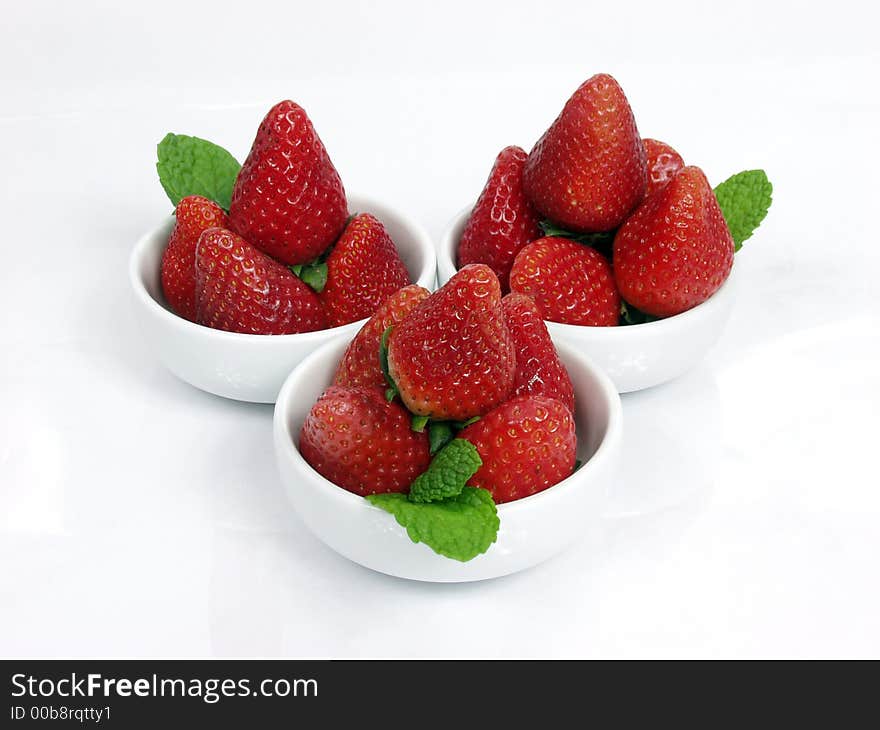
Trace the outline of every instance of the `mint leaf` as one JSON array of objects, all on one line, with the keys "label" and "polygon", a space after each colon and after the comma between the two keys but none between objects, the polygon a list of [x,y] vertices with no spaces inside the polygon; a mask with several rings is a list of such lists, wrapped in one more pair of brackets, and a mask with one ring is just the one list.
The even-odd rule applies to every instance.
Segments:
[{"label": "mint leaf", "polygon": [[390,374],[388,363],[388,342],[394,326],[389,326],[383,333],[380,341],[379,358],[381,370],[389,387],[386,390],[385,397],[390,403],[398,393],[397,387]]},{"label": "mint leaf", "polygon": [[438,554],[462,562],[466,562],[483,553],[495,542],[500,524],[495,504],[489,492],[479,488],[465,487],[458,495],[443,501],[424,504],[410,502],[405,494],[395,493],[370,495],[365,498],[372,504],[392,514],[400,525],[405,528],[410,539],[416,543],[422,542]]},{"label": "mint leaf", "polygon": [[750,170],[735,174],[717,186],[714,191],[719,204],[735,244],[735,250],[739,251],[743,242],[750,237],[766,216],[772,201],[772,186],[764,170]]},{"label": "mint leaf", "polygon": [[200,195],[212,200],[228,211],[231,200],[232,191],[240,165],[231,154],[221,147],[200,138],[169,133],[160,142],[157,147],[158,160],[156,166],[161,184],[175,208],[182,198],[192,195]]},{"label": "mint leaf", "polygon": [[453,439],[435,455],[427,470],[416,478],[410,487],[409,498],[411,502],[434,502],[458,495],[470,479],[482,465],[482,461],[474,445],[463,439]]}]

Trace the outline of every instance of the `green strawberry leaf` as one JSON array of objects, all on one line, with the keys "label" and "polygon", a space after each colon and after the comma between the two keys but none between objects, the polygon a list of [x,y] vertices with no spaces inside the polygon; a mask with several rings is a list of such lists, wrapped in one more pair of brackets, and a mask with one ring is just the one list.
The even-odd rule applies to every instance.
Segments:
[{"label": "green strawberry leaf", "polygon": [[392,514],[400,525],[405,528],[410,539],[416,543],[422,542],[438,554],[464,563],[483,553],[495,542],[500,524],[495,504],[489,492],[479,488],[466,487],[457,495],[441,502],[423,503],[412,503],[405,494],[395,493],[371,495],[365,498],[372,504]]},{"label": "green strawberry leaf", "polygon": [[469,480],[482,465],[482,461],[474,445],[463,439],[453,439],[438,451],[432,460],[427,470],[416,478],[410,487],[409,496],[410,501],[419,503],[439,501],[459,494]]},{"label": "green strawberry leaf", "polygon": [[454,438],[456,433],[462,430],[476,421],[480,420],[480,416],[475,416],[465,421],[439,421],[429,420],[428,429],[430,448],[430,454],[435,454]]},{"label": "green strawberry leaf", "polygon": [[233,156],[223,148],[201,138],[169,133],[157,145],[158,160],[156,166],[161,184],[175,208],[182,198],[192,195],[200,195],[214,201],[225,210],[229,210],[233,188],[240,166]]},{"label": "green strawberry leaf", "polygon": [[389,326],[383,333],[380,343],[379,355],[380,367],[383,374],[388,385],[385,395],[387,400],[391,402],[398,393],[397,387],[390,374],[388,363],[388,342],[394,326]]},{"label": "green strawberry leaf", "polygon": [[620,325],[632,325],[655,321],[660,318],[641,311],[621,300],[620,315]]},{"label": "green strawberry leaf", "polygon": [[566,238],[585,245],[595,248],[605,255],[610,255],[614,237],[615,231],[592,233],[577,233],[562,228],[558,226],[550,220],[543,220],[538,223],[544,236]]},{"label": "green strawberry leaf", "polygon": [[740,249],[743,242],[750,237],[766,216],[772,201],[772,186],[764,170],[749,170],[735,174],[717,186],[714,191],[717,199],[734,241],[736,252]]},{"label": "green strawberry leaf", "polygon": [[411,430],[418,433],[422,433],[425,429],[428,424],[429,418],[428,416],[413,415],[411,419]]},{"label": "green strawberry leaf", "polygon": [[327,264],[319,259],[307,264],[294,265],[287,267],[313,290],[317,293],[321,293],[326,285],[328,274],[328,268]]},{"label": "green strawberry leaf", "polygon": [[452,423],[448,421],[437,421],[431,422],[428,428],[428,432],[430,448],[430,454],[434,455],[455,438]]}]

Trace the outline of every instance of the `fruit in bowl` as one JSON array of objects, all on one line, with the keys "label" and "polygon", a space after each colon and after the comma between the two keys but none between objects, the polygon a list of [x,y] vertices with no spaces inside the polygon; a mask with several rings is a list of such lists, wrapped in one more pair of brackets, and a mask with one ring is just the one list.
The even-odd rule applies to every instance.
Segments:
[{"label": "fruit in bowl", "polygon": [[[459,267],[482,262],[498,274],[504,292],[513,291],[532,297],[553,334],[581,344],[607,368],[622,392],[651,386],[675,376],[694,363],[692,356],[668,363],[654,346],[661,331],[635,335],[641,342],[623,346],[623,336],[592,334],[583,329],[654,323],[694,312],[691,322],[707,321],[695,339],[708,346],[724,321],[731,301],[730,292],[708,312],[695,312],[723,290],[733,268],[734,255],[764,219],[771,203],[772,187],[763,170],[749,170],[734,175],[713,189],[702,169],[688,164],[669,144],[640,136],[630,104],[616,79],[600,73],[584,82],[528,154],[516,146],[502,150],[475,205],[452,223],[439,249],[438,270],[441,284]],[[687,322],[670,326],[670,331],[687,332]],[[706,349],[692,346],[695,355]]]},{"label": "fruit in bowl", "polygon": [[159,143],[157,170],[162,185],[175,207],[174,214],[140,239],[131,254],[129,272],[140,327],[162,364],[181,379],[207,392],[238,400],[273,403],[285,378],[301,359],[333,337],[354,332],[392,293],[413,283],[433,289],[436,279],[436,258],[432,241],[416,221],[370,196],[346,193],[339,176],[304,110],[291,101],[282,101],[269,111],[259,128],[251,150],[242,166],[226,150],[206,140],[170,133]]},{"label": "fruit in bowl", "polygon": [[409,286],[391,295],[349,344],[336,367],[334,379],[306,414],[293,445],[312,469],[334,485],[365,499],[374,507],[390,512],[414,542],[423,542],[439,555],[466,563],[487,551],[495,541],[500,523],[496,506],[516,502],[553,488],[569,478],[577,467],[578,442],[574,386],[532,298],[513,293],[502,298],[500,281],[488,265],[466,265],[434,294]]},{"label": "fruit in bowl", "polygon": [[157,167],[162,184],[175,206],[176,221],[162,260],[161,281],[167,304],[181,317],[212,328],[245,334],[276,335],[304,333],[344,325],[371,316],[389,294],[411,283],[410,275],[381,219],[367,212],[351,215],[342,181],[304,109],[292,101],[281,101],[270,110],[259,127],[249,154],[241,168],[225,150],[198,138],[169,135],[160,143]]}]

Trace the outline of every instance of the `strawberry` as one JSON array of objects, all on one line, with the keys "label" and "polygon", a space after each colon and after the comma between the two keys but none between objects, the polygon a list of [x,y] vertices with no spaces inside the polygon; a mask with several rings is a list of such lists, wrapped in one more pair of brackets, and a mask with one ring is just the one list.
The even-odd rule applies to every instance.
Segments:
[{"label": "strawberry", "polygon": [[314,405],[305,420],[300,433],[299,448],[304,459],[317,471],[336,485],[361,496],[387,492],[407,492],[412,481],[427,469],[431,461],[427,432],[417,433],[411,429],[411,415],[397,402],[387,402],[383,387],[364,387],[352,388],[333,385],[329,387]]},{"label": "strawberry", "polygon": [[309,262],[326,250],[341,233],[348,215],[346,197],[341,180],[311,122],[303,109],[292,101],[282,101],[271,109],[261,124],[249,154],[239,172],[233,189],[229,217],[230,228],[261,250],[284,263],[293,265]]},{"label": "strawberry", "polygon": [[646,199],[615,235],[613,255],[615,277],[621,294],[626,301],[646,313],[660,317],[675,315],[702,303],[718,289],[727,277],[733,264],[734,243],[713,191],[704,174],[698,167],[688,166],[679,171],[663,189]]},{"label": "strawberry", "polygon": [[227,225],[227,217],[223,210],[214,202],[203,197],[194,195],[182,198],[175,211],[176,221],[161,260],[161,285],[166,300],[175,313],[191,321],[196,321],[196,271],[195,266],[196,250],[201,233],[208,228]]},{"label": "strawberry", "polygon": [[523,179],[526,195],[537,210],[565,228],[580,232],[596,232],[614,230],[644,197],[647,183],[647,172],[645,152],[630,106],[620,86],[610,75],[600,74],[585,81],[567,102],[560,115],[531,150],[523,172]]},{"label": "strawberry", "polygon": [[513,391],[513,395],[539,395],[554,398],[562,402],[570,411],[574,412],[574,390],[568,373],[560,359],[536,304],[531,298],[523,294],[511,293],[502,299],[503,315],[516,350],[516,372]]},{"label": "strawberry", "polygon": [[499,280],[487,265],[473,264],[460,269],[443,287],[421,303],[392,331],[388,345],[388,368],[403,401],[412,413],[437,419],[464,420],[484,414],[507,398],[512,388],[515,374],[515,350],[503,318]]},{"label": "strawberry", "polygon": [[611,267],[607,260],[594,249],[565,238],[545,237],[529,244],[517,255],[511,273],[511,291],[529,295],[534,299],[543,319],[561,323],[592,326],[611,326],[619,323],[620,299]]},{"label": "strawberry", "polygon": [[665,186],[678,170],[685,166],[682,157],[672,147],[665,143],[654,139],[643,139],[646,152],[648,173],[648,185],[646,194],[650,195]]},{"label": "strawberry", "polygon": [[199,323],[218,329],[249,334],[288,334],[306,332],[326,328],[326,318],[315,293],[284,266],[261,252],[232,231],[220,228],[210,228],[201,234],[196,255],[197,285],[197,319]]},{"label": "strawberry", "polygon": [[527,155],[519,146],[508,146],[498,155],[486,184],[471,214],[460,238],[457,257],[458,267],[473,263],[487,264],[495,273],[501,282],[502,292],[509,291],[509,272],[516,254],[526,243],[539,237],[538,216],[523,193],[522,174]]},{"label": "strawberry", "polygon": [[399,290],[387,298],[380,306],[376,312],[360,330],[349,345],[337,369],[334,379],[334,385],[354,387],[361,386],[386,386],[386,381],[380,365],[379,352],[382,335],[388,327],[396,325],[403,321],[416,306],[431,294],[428,290],[417,285],[409,285]]},{"label": "strawberry", "polygon": [[383,224],[371,214],[361,214],[352,218],[327,258],[327,281],[319,296],[331,326],[338,326],[372,316],[380,305],[389,295],[410,283],[410,276]]},{"label": "strawberry", "polygon": [[470,486],[488,489],[497,504],[522,498],[551,487],[572,474],[575,466],[577,442],[572,412],[559,400],[536,395],[519,395],[507,401],[461,431],[458,436],[471,442],[476,448],[482,460],[482,465],[468,482]]}]

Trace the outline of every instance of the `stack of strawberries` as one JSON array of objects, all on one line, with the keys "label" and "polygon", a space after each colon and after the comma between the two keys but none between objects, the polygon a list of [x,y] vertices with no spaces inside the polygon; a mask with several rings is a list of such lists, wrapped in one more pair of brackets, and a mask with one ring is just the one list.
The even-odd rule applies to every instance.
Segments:
[{"label": "stack of strawberries", "polygon": [[302,455],[313,468],[334,483],[361,496],[392,492],[407,493],[416,478],[428,470],[432,457],[458,438],[475,446],[479,467],[465,475],[461,484],[488,491],[495,503],[509,502],[543,490],[568,477],[575,469],[577,441],[573,416],[575,406],[572,383],[532,299],[516,293],[502,297],[500,281],[488,265],[466,265],[433,295],[419,286],[409,286],[390,296],[352,341],[338,367],[333,383],[315,404],[302,426],[299,445]]},{"label": "stack of strawberries", "polygon": [[617,325],[628,310],[636,309],[648,318],[667,317],[688,310],[709,298],[727,278],[733,264],[734,240],[707,178],[698,167],[686,166],[680,155],[665,143],[640,137],[630,105],[618,83],[610,75],[598,74],[582,84],[528,155],[520,147],[506,147],[498,156],[487,183],[463,231],[457,253],[457,266],[481,262],[491,267],[501,281],[503,289],[532,296],[545,320],[570,324],[596,326]]},{"label": "stack of strawberries", "polygon": [[176,314],[209,327],[248,334],[293,334],[338,326],[371,316],[389,295],[412,281],[383,223],[368,213],[350,216],[342,181],[305,111],[292,101],[283,101],[271,109],[260,126],[248,157],[235,178],[227,214],[218,203],[200,195],[184,196],[176,206],[176,222],[162,260],[161,281],[166,300]]}]

